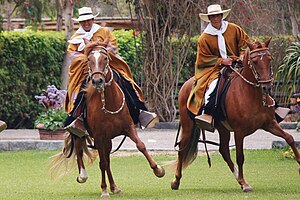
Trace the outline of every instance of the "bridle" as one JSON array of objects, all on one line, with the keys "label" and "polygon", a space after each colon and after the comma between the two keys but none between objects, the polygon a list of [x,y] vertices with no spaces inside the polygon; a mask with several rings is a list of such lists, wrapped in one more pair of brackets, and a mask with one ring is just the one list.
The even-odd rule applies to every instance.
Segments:
[{"label": "bridle", "polygon": [[[260,74],[257,71],[255,67],[255,65],[252,59],[258,56],[260,56],[260,60],[262,60],[264,56],[271,56],[271,55],[268,48],[266,47],[262,47],[264,48],[260,48],[252,50],[249,54],[250,58],[248,61],[248,64],[251,71],[255,78],[256,82],[254,82],[247,80],[244,76],[231,66],[229,67],[237,74],[247,83],[253,86],[258,88],[262,86],[262,84],[268,83],[272,83],[274,79],[273,74],[272,66],[270,66],[270,75],[269,79],[265,80],[261,80]],[[264,107],[266,107],[270,108],[275,106],[275,101],[270,95],[271,101],[272,99],[272,104],[267,104],[266,101],[268,94],[264,93],[263,94],[263,100],[262,102]]]},{"label": "bridle", "polygon": [[[259,85],[266,83],[272,83],[274,79],[273,74],[272,66],[271,66],[270,67],[270,78],[267,80],[260,80],[261,78],[259,74],[255,68],[253,63],[252,58],[255,58],[256,56],[260,56],[260,60],[262,60],[264,56],[271,56],[271,55],[268,48],[264,47],[266,48],[261,48],[250,51],[250,54],[249,67],[251,70],[255,78]],[[256,53],[258,54],[254,55],[252,55]],[[265,51],[266,52],[261,52],[261,51]],[[270,66],[271,64],[270,62]]]},{"label": "bridle", "polygon": [[[122,94],[122,103],[120,107],[115,111],[111,111],[106,109],[105,104],[106,106],[105,99],[105,87],[111,86],[112,85],[113,77],[113,72],[110,66],[109,65],[110,56],[106,48],[102,46],[96,46],[96,47],[101,49],[97,50],[94,50],[89,53],[89,54],[93,54],[94,57],[96,62],[95,63],[97,66],[98,64],[98,58],[99,60],[101,54],[104,54],[107,58],[107,62],[104,68],[103,72],[99,70],[100,71],[92,71],[90,64],[88,64],[88,72],[89,70],[88,80],[92,80],[92,84],[93,82],[93,76],[97,74],[98,74],[103,78],[104,82],[100,87],[96,86],[93,83],[94,88],[100,93],[102,105],[102,110],[104,113],[115,114],[119,113],[123,108],[125,104],[125,96],[121,88],[120,88],[118,84],[116,84],[117,88],[119,89]],[[108,74],[109,71],[110,73],[110,78],[107,83],[105,80],[105,79]],[[98,69],[98,67],[95,68]]]}]

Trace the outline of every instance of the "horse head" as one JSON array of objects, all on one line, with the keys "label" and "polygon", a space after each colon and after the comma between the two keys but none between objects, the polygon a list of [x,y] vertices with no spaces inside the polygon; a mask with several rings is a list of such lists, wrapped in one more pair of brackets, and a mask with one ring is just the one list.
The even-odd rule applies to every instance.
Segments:
[{"label": "horse head", "polygon": [[113,74],[110,67],[109,66],[110,57],[108,52],[106,48],[102,46],[87,46],[86,49],[85,53],[87,56],[88,60],[89,78],[92,82],[93,87],[99,91],[100,92],[104,91],[104,87],[107,85],[110,85],[113,79]]},{"label": "horse head", "polygon": [[252,43],[246,41],[248,47],[249,47],[250,51],[247,56],[248,57],[248,61],[249,67],[251,70],[257,83],[261,88],[263,92],[269,94],[273,85],[273,70],[271,66],[271,54],[270,54],[268,46],[270,42],[271,38],[269,38],[264,42],[260,42],[256,41]]}]

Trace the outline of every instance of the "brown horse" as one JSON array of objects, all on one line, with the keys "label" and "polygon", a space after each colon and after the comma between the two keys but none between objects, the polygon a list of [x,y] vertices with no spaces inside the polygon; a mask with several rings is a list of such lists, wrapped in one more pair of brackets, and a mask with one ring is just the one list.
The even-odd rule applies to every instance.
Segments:
[{"label": "brown horse", "polygon": [[92,161],[93,160],[92,156],[87,149],[87,143],[86,139],[90,137],[92,140],[100,158],[100,167],[102,178],[101,184],[102,192],[102,197],[109,197],[109,194],[107,190],[106,175],[107,174],[110,185],[110,189],[112,193],[119,193],[122,191],[116,185],[113,178],[110,167],[110,155],[112,148],[112,139],[117,136],[122,135],[128,136],[136,145],[139,151],[143,153],[157,177],[163,177],[165,173],[164,169],[153,160],[146,149],[145,145],[138,136],[135,125],[130,115],[125,99],[124,93],[114,80],[113,76],[113,72],[109,64],[110,56],[106,48],[99,46],[89,46],[87,45],[85,53],[88,57],[89,77],[88,76],[89,81],[87,86],[85,95],[87,107],[87,112],[86,123],[89,136],[80,138],[76,136],[71,136],[66,139],[65,151],[59,154],[54,161],[54,165],[53,169],[56,170],[55,164],[56,165],[61,162],[61,159],[67,159],[71,156],[62,156],[65,155],[69,155],[72,148],[76,151],[72,155],[74,158],[76,153],[79,175],[76,180],[80,183],[84,183],[88,177],[82,157],[85,151]]},{"label": "brown horse", "polygon": [[[235,71],[236,76],[232,79],[231,84],[225,97],[226,119],[214,124],[219,133],[220,143],[219,151],[223,158],[226,162],[244,192],[252,191],[252,188],[244,178],[243,167],[244,159],[243,146],[244,138],[253,133],[258,129],[262,129],[282,138],[290,145],[295,155],[296,160],[300,165],[300,157],[293,138],[291,135],[281,129],[274,116],[275,112],[275,102],[268,94],[272,86],[273,81],[271,63],[270,65],[271,57],[268,47],[271,38],[263,42],[246,43],[250,49],[246,51],[244,59],[242,72]],[[171,183],[171,189],[178,189],[179,187],[183,169],[193,162],[197,155],[198,149],[197,145],[199,140],[201,127],[196,127],[195,122],[190,116],[187,107],[187,100],[191,91],[194,80],[193,76],[192,78],[185,82],[179,93],[178,102],[180,117],[181,130],[179,146],[178,158],[175,163],[176,167],[175,178]],[[230,131],[234,131],[234,136],[236,148],[236,158],[238,169],[235,166],[230,157],[229,143],[230,137]]]}]

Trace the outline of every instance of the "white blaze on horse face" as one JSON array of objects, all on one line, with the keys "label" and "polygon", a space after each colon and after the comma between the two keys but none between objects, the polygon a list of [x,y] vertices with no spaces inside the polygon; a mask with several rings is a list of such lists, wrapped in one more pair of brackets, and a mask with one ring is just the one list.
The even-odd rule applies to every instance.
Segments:
[{"label": "white blaze on horse face", "polygon": [[99,69],[98,60],[100,56],[100,52],[96,51],[98,52],[96,52],[93,54],[95,59],[95,71],[101,71]]}]

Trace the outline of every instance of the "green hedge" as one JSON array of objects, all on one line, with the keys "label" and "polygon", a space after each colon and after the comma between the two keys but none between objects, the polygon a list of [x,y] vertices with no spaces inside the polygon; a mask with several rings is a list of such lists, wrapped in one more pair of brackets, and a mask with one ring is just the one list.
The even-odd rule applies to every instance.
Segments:
[{"label": "green hedge", "polygon": [[[42,111],[42,107],[34,97],[46,89],[48,85],[54,85],[59,88],[61,82],[60,78],[65,50],[67,44],[65,40],[63,32],[36,32],[28,30],[24,32],[7,32],[5,31],[0,33],[0,92],[1,96],[0,101],[0,119],[5,120],[8,124],[9,128],[33,128],[33,124],[37,114]],[[139,83],[142,77],[142,46],[140,36],[134,37],[135,33],[131,31],[118,30],[113,32],[117,39],[119,53],[129,65],[136,80]],[[285,54],[285,50],[291,43],[295,39],[291,36],[275,36],[272,40],[270,46],[273,58],[273,65],[275,68],[280,65],[281,60]],[[194,64],[196,59],[198,34],[191,39],[192,45],[186,62],[180,75],[180,82],[183,82],[194,75]],[[265,37],[255,37],[251,38],[263,41]],[[174,43],[174,48],[178,45]]]},{"label": "green hedge", "polygon": [[59,86],[61,82],[60,78],[61,68],[63,61],[66,42],[63,33],[55,32],[35,32],[28,30],[24,32],[17,32],[13,31],[9,32],[4,31],[0,33],[0,92],[1,96],[0,101],[0,119],[5,120],[8,124],[8,128],[24,128],[33,127],[34,118],[36,117],[37,113],[41,111],[42,106],[38,104],[34,97],[36,95],[40,94],[42,90],[45,90],[49,84],[51,84]]}]

